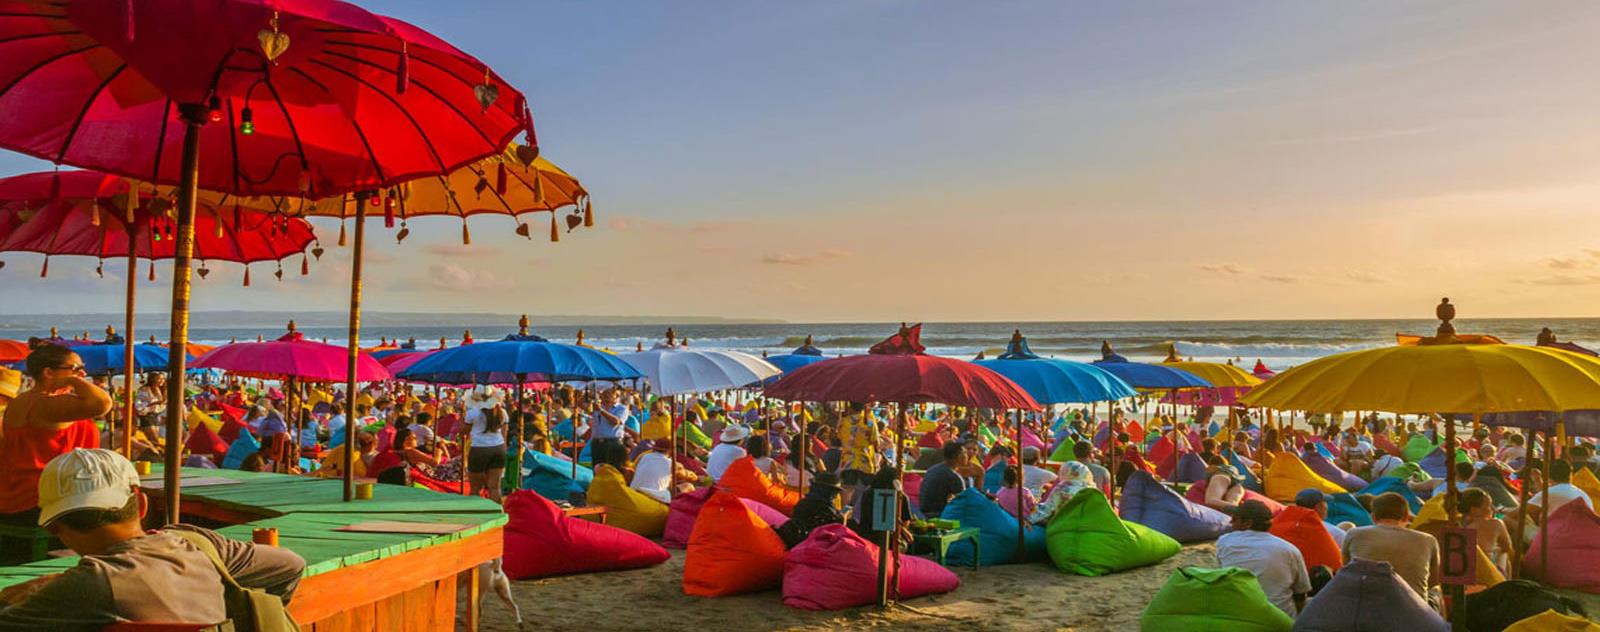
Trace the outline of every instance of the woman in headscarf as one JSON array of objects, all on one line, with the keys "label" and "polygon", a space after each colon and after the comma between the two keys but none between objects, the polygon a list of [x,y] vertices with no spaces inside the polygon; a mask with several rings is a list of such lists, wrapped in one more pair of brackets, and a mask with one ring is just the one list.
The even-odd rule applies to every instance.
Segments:
[{"label": "woman in headscarf", "polygon": [[1053,487],[1047,492],[1029,517],[1030,522],[1041,524],[1048,523],[1058,508],[1063,505],[1081,490],[1095,487],[1093,472],[1086,464],[1078,461],[1067,461],[1058,468],[1058,477]]}]

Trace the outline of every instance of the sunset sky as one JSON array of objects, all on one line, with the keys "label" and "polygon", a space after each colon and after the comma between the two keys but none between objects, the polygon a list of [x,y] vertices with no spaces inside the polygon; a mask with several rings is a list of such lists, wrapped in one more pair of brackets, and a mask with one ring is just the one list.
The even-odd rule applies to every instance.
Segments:
[{"label": "sunset sky", "polygon": [[[1600,120],[1600,4],[1589,2],[1006,2],[850,0],[795,2],[390,1],[366,4],[427,28],[483,60],[530,95],[545,155],[582,180],[594,195],[598,226],[554,243],[519,238],[506,217],[474,217],[472,246],[461,246],[457,220],[418,220],[402,246],[376,222],[371,225],[366,306],[370,310],[755,317],[801,321],[1194,319],[1428,316],[1441,295],[1465,306],[1463,317],[1600,315]],[[348,252],[332,247],[339,226],[320,223],[329,251],[304,279],[295,258],[281,284],[260,264],[250,288],[240,287],[240,268],[220,265],[194,289],[195,309],[343,309],[348,300]],[[38,279],[38,256],[2,254],[3,313],[121,310],[120,263],[96,279],[92,261],[52,260],[49,279]],[[170,266],[142,290],[144,310],[166,304]],[[0,154],[0,175],[49,167],[13,154]]]}]

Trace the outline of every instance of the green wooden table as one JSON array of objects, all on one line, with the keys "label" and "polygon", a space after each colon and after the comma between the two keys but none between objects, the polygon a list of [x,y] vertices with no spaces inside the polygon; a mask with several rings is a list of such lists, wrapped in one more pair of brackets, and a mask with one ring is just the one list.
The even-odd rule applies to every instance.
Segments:
[{"label": "green wooden table", "polygon": [[933,552],[936,560],[940,565],[944,565],[948,550],[951,545],[962,540],[971,540],[974,549],[972,567],[975,571],[980,567],[978,562],[981,551],[980,530],[974,527],[967,527],[948,530],[914,535],[913,539],[916,544]]}]

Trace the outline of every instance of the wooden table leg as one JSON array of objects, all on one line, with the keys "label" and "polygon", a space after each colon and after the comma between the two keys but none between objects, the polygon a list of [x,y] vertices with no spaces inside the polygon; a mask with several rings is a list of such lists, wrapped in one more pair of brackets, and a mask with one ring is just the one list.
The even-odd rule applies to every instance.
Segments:
[{"label": "wooden table leg", "polygon": [[468,576],[467,605],[467,614],[466,628],[468,632],[478,632],[480,628],[481,615],[480,608],[481,589],[478,568],[474,567],[465,571]]}]

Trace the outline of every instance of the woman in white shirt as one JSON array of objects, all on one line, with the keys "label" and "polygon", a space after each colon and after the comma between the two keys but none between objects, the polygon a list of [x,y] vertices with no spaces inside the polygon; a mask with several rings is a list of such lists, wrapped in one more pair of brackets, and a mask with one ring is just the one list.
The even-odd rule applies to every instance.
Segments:
[{"label": "woman in white shirt", "polygon": [[476,496],[480,490],[487,489],[490,499],[500,503],[502,492],[500,482],[507,462],[505,433],[507,414],[503,407],[497,404],[487,408],[471,408],[466,415],[466,429],[470,442],[470,448],[467,457],[467,477],[469,485],[469,494]]}]

